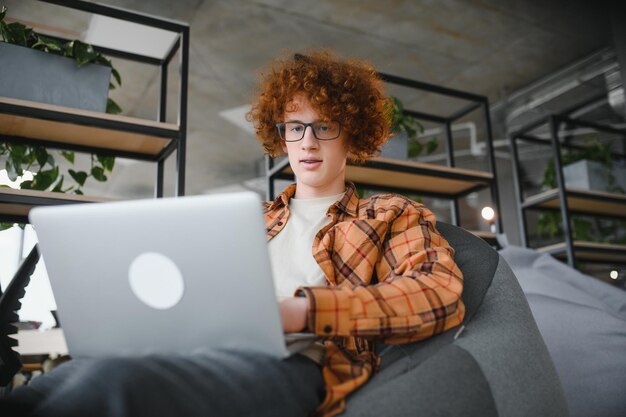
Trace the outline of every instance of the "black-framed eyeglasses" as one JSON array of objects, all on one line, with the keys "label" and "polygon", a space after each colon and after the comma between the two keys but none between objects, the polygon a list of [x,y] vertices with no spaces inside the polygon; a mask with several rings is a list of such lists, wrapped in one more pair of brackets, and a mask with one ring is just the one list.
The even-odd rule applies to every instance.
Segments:
[{"label": "black-framed eyeglasses", "polygon": [[333,140],[339,138],[341,131],[341,123],[334,121],[325,122],[320,121],[318,122],[307,123],[295,122],[277,123],[276,126],[281,139],[287,142],[295,142],[303,139],[307,127],[311,127],[311,128],[316,139],[321,140]]}]

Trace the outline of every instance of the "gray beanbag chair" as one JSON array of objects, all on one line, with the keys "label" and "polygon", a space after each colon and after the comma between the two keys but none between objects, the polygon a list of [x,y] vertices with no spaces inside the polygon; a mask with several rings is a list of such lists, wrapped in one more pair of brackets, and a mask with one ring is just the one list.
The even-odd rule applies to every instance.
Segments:
[{"label": "gray beanbag chair", "polygon": [[592,416],[597,417],[626,416],[626,291],[585,275],[556,260],[549,255],[518,247],[507,247],[500,252],[510,265],[518,278],[552,357],[565,392],[571,415],[575,417]]},{"label": "gray beanbag chair", "polygon": [[463,331],[455,338],[460,329],[454,329],[426,341],[403,345],[380,345],[379,350],[382,360],[381,370],[372,380],[348,399],[345,416],[504,416],[508,417],[529,416],[568,416],[568,411],[563,392],[553,363],[516,278],[503,258],[485,242],[460,228],[442,223],[436,226],[456,250],[455,260],[463,272],[465,281],[463,297],[467,310]]}]

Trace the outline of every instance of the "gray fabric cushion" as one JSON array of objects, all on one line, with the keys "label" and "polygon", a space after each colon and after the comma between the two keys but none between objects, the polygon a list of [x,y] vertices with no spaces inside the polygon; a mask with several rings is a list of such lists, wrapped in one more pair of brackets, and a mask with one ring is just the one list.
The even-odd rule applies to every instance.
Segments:
[{"label": "gray fabric cushion", "polygon": [[626,292],[581,273],[547,255],[532,250],[515,247],[507,247],[500,252],[506,258],[517,276],[526,295],[533,313],[550,352],[561,380],[572,417],[592,416],[602,417],[626,415],[626,397],[624,393],[626,385]]},{"label": "gray fabric cushion", "polygon": [[501,257],[494,278],[479,311],[455,343],[472,354],[478,363],[489,381],[500,416],[567,416],[568,412],[562,388],[553,363],[535,322],[523,293],[513,273]]},{"label": "gray fabric cushion", "polygon": [[[345,417],[366,416],[392,416],[396,417],[409,416],[473,416],[490,417],[498,415],[490,390],[489,385],[479,366],[469,353],[455,345],[447,344],[420,364],[415,366],[408,360],[395,361],[395,364],[402,363],[407,366],[404,372],[397,373],[393,379],[384,378],[375,378],[363,388],[348,399]],[[382,377],[390,368],[380,372]]]},{"label": "gray fabric cushion", "polygon": [[368,384],[349,398],[346,416],[411,415],[462,416],[466,415],[535,416],[568,416],[567,407],[554,366],[531,314],[525,298],[514,275],[504,260],[484,241],[457,227],[439,223],[438,229],[456,250],[455,258],[464,275],[465,283],[463,297],[467,309],[465,329],[456,340],[452,339],[459,329],[454,329],[425,341],[402,345],[378,345],[382,361],[381,370]]},{"label": "gray fabric cushion", "polygon": [[478,310],[485,294],[492,280],[498,264],[498,254],[494,249],[483,240],[455,226],[441,222],[437,222],[437,228],[455,250],[455,261],[463,273],[464,279],[464,288],[462,296],[466,308],[465,323],[469,322],[474,315]]}]

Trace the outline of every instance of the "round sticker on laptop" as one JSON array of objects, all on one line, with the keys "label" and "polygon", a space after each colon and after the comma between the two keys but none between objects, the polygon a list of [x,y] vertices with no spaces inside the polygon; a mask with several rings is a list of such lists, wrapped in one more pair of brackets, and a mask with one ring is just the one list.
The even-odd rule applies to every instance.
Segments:
[{"label": "round sticker on laptop", "polygon": [[162,254],[154,252],[147,252],[139,255],[131,262],[128,273],[131,290],[138,299],[150,307],[157,309],[168,309],[174,307],[182,298],[184,291],[184,284],[182,274],[176,264],[169,258]]}]

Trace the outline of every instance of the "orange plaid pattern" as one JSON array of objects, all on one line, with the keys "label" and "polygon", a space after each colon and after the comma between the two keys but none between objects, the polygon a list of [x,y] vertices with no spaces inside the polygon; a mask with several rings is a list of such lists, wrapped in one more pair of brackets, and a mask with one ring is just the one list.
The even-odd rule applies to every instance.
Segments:
[{"label": "orange plaid pattern", "polygon": [[[461,324],[465,310],[461,297],[463,285],[462,273],[453,259],[454,250],[435,228],[436,219],[433,213],[420,204],[396,194],[386,194],[360,199],[353,184],[347,184],[345,196],[327,210],[332,219],[331,223],[318,232],[313,242],[313,255],[326,277],[327,287],[301,287],[297,294],[308,297],[310,304],[307,330],[325,337],[327,351],[323,372],[327,396],[315,414],[322,416],[334,416],[344,409],[346,396],[365,383],[376,370],[379,360],[374,352],[374,340],[390,343],[404,343],[425,339]],[[295,194],[296,185],[291,185],[274,201],[265,203],[265,220],[269,241],[282,230],[289,218],[288,200]]]}]

